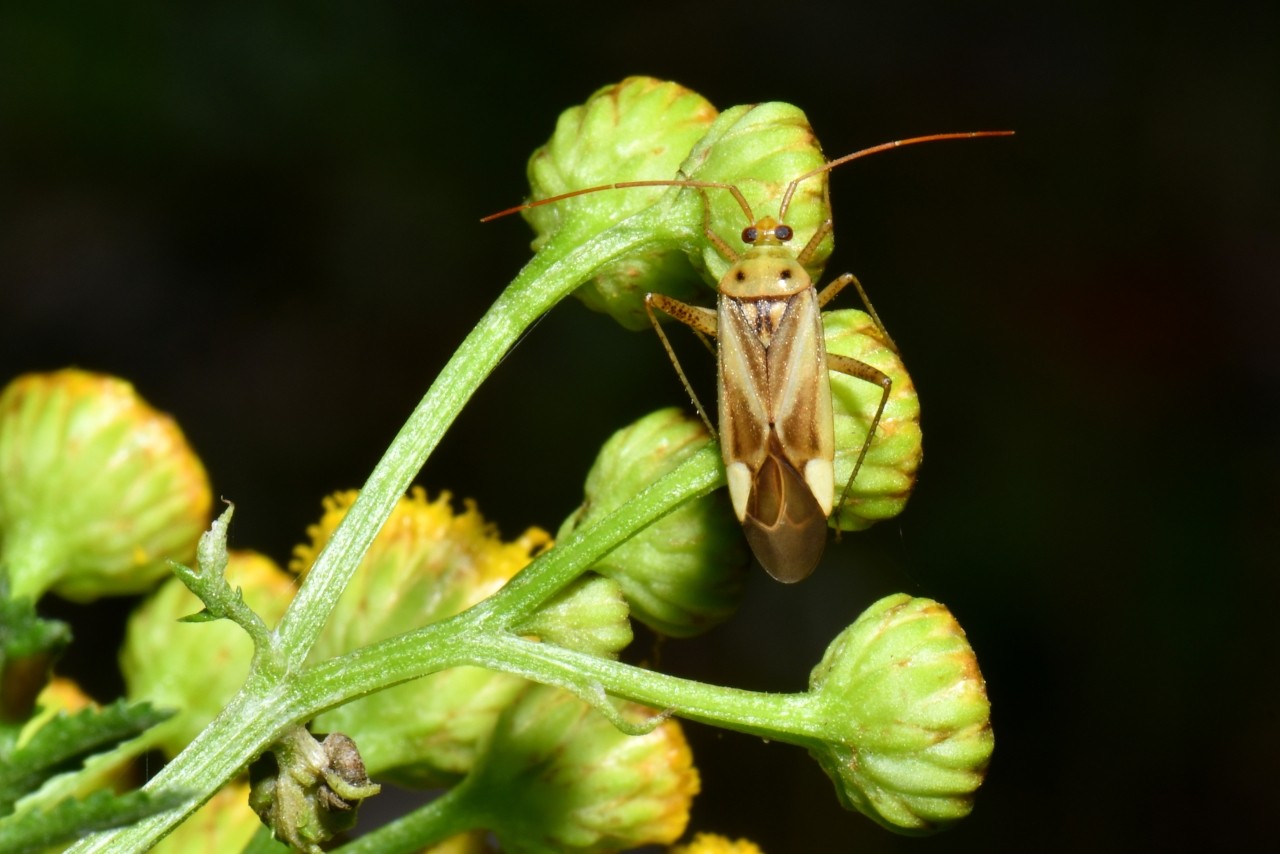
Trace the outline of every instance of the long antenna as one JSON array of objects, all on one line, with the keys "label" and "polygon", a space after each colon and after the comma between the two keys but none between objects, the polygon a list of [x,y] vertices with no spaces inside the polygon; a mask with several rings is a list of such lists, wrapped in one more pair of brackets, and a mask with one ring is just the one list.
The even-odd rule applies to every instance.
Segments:
[{"label": "long antenna", "polygon": [[[482,217],[481,222],[488,222],[524,210],[550,204],[574,197],[607,190],[640,187],[675,186],[708,189],[723,189],[731,193],[746,214],[749,222],[756,222],[749,205],[737,186],[727,183],[674,179],[622,182],[588,187],[525,203]],[[781,202],[777,219],[782,222],[797,187],[803,181],[850,161],[881,152],[918,143],[1014,135],[1014,131],[989,131],[933,134],[893,141],[871,147],[840,157],[798,177],[789,184]]]},{"label": "long antenna", "polygon": [[995,131],[965,132],[935,134],[909,138],[880,144],[834,159],[815,169],[800,176],[791,182],[783,196],[779,209],[778,220],[783,222],[791,200],[798,185],[805,180],[834,168],[847,162],[877,153],[914,144],[938,141],[967,139],[987,137],[1009,136],[1015,133],[1010,130]]},{"label": "long antenna", "polygon": [[520,211],[545,205],[582,195],[606,190],[639,187],[676,186],[683,187],[723,189],[729,191],[739,203],[749,220],[755,222],[751,209],[737,186],[723,183],[680,179],[655,179],[624,182],[587,187],[519,205],[482,217],[480,223],[488,222]]}]

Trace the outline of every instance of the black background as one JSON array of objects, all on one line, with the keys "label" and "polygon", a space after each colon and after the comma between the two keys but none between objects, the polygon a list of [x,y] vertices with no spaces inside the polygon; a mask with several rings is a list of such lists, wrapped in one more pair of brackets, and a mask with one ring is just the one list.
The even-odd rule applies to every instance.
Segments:
[{"label": "black background", "polygon": [[[632,73],[678,80],[721,106],[784,99],[804,108],[830,156],[916,133],[1015,127],[1017,138],[922,147],[845,166],[832,176],[838,246],[830,271],[856,270],[903,350],[925,405],[926,462],[917,494],[901,519],[833,546],[813,579],[788,589],[755,572],[743,614],[702,641],[667,644],[668,669],[742,687],[799,691],[828,641],[876,597],[899,589],[947,602],[967,629],[989,684],[998,745],[972,817],[930,842],[899,838],[840,808],[822,771],[799,749],[690,726],[706,789],[695,805],[693,828],[753,837],[769,851],[1201,850],[1244,842],[1274,825],[1280,750],[1275,672],[1277,436],[1280,86],[1276,10],[1199,4],[831,3],[449,5],[315,2],[298,8],[256,3],[130,8],[61,4],[0,13],[0,377],[72,364],[127,376],[153,404],[177,416],[211,472],[216,493],[238,503],[232,542],[285,560],[329,490],[358,486],[454,347],[527,258],[528,229],[516,218],[482,226],[477,218],[523,198],[525,161],[564,109]],[[653,336],[629,333],[569,301],[545,318],[486,383],[422,473],[420,483],[474,498],[508,535],[536,523],[553,529],[574,508],[595,449],[614,429],[659,406],[688,404]],[[127,601],[56,613],[99,622],[65,665],[109,697],[111,664],[83,656],[117,644]]]}]

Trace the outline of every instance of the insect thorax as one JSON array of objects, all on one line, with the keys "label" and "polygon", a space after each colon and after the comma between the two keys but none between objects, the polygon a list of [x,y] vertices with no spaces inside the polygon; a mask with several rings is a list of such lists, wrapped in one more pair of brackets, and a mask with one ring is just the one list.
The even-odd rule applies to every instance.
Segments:
[{"label": "insect thorax", "polygon": [[809,275],[797,261],[794,254],[788,247],[779,245],[762,245],[749,247],[721,280],[719,291],[726,297],[745,299],[786,297],[801,292],[812,285]]}]

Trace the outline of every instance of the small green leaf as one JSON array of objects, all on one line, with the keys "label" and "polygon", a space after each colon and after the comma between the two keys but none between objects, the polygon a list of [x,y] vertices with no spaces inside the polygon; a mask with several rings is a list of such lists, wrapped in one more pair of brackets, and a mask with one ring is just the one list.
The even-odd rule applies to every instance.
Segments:
[{"label": "small green leaf", "polygon": [[0,819],[0,850],[6,854],[24,854],[43,851],[51,847],[72,842],[95,832],[132,824],[142,819],[176,807],[186,799],[186,792],[153,793],[134,791],[121,795],[99,790],[83,800],[66,800],[45,811],[33,811]]},{"label": "small green leaf", "polygon": [[216,621],[223,618],[211,613],[207,607],[199,611],[179,618],[178,622],[189,623],[203,623]]},{"label": "small green leaf", "polygon": [[132,738],[169,717],[171,712],[155,710],[147,703],[132,705],[119,701],[100,709],[87,708],[71,715],[59,714],[35,732],[27,743],[0,760],[0,815],[9,813],[19,798],[38,789],[49,777],[75,769],[89,756]]},{"label": "small green leaf", "polygon": [[33,600],[28,596],[10,600],[6,569],[0,565],[0,722],[20,724],[32,715],[36,697],[48,681],[49,667],[71,641],[71,633],[67,624],[40,618],[35,612]]},{"label": "small green leaf", "polygon": [[229,503],[227,509],[212,523],[210,529],[201,535],[197,549],[198,571],[177,562],[172,567],[176,575],[206,606],[202,611],[183,617],[179,621],[200,623],[223,619],[228,619],[240,626],[253,639],[256,650],[270,648],[269,632],[263,620],[244,600],[240,587],[232,588],[226,579],[229,558],[226,543],[228,530],[234,511],[234,505]]}]

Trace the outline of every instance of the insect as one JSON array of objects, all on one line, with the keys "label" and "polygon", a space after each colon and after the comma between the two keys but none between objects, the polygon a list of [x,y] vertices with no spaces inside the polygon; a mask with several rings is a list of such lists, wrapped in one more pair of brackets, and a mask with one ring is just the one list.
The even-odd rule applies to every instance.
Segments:
[{"label": "insect", "polygon": [[[785,216],[799,184],[846,162],[891,149],[924,142],[1010,135],[1010,130],[926,135],[884,143],[832,160],[788,183],[775,216],[756,217],[741,191],[734,184],[682,179],[633,181],[590,187],[532,202],[485,218],[490,219],[527,208],[550,204],[574,196],[611,189],[663,186],[695,188],[703,192],[706,238],[731,265],[719,282],[717,308],[698,307],[656,292],[645,295],[646,311],[681,380],[710,429],[711,422],[691,386],[655,313],[665,314],[718,343],[718,431],[732,506],[755,556],[773,578],[786,584],[801,581],[813,571],[825,548],[827,519],[847,497],[868,453],[891,395],[892,380],[885,372],[858,360],[826,351],[820,310],[852,283],[889,347],[897,351],[856,278],[847,272],[818,291],[805,267],[834,226],[828,217],[797,253],[788,244],[795,235]],[[834,473],[835,445],[829,369],[880,387],[881,398],[838,504]],[[740,235],[746,248],[739,252],[711,229],[708,190],[728,191],[740,206],[748,223]]]}]

